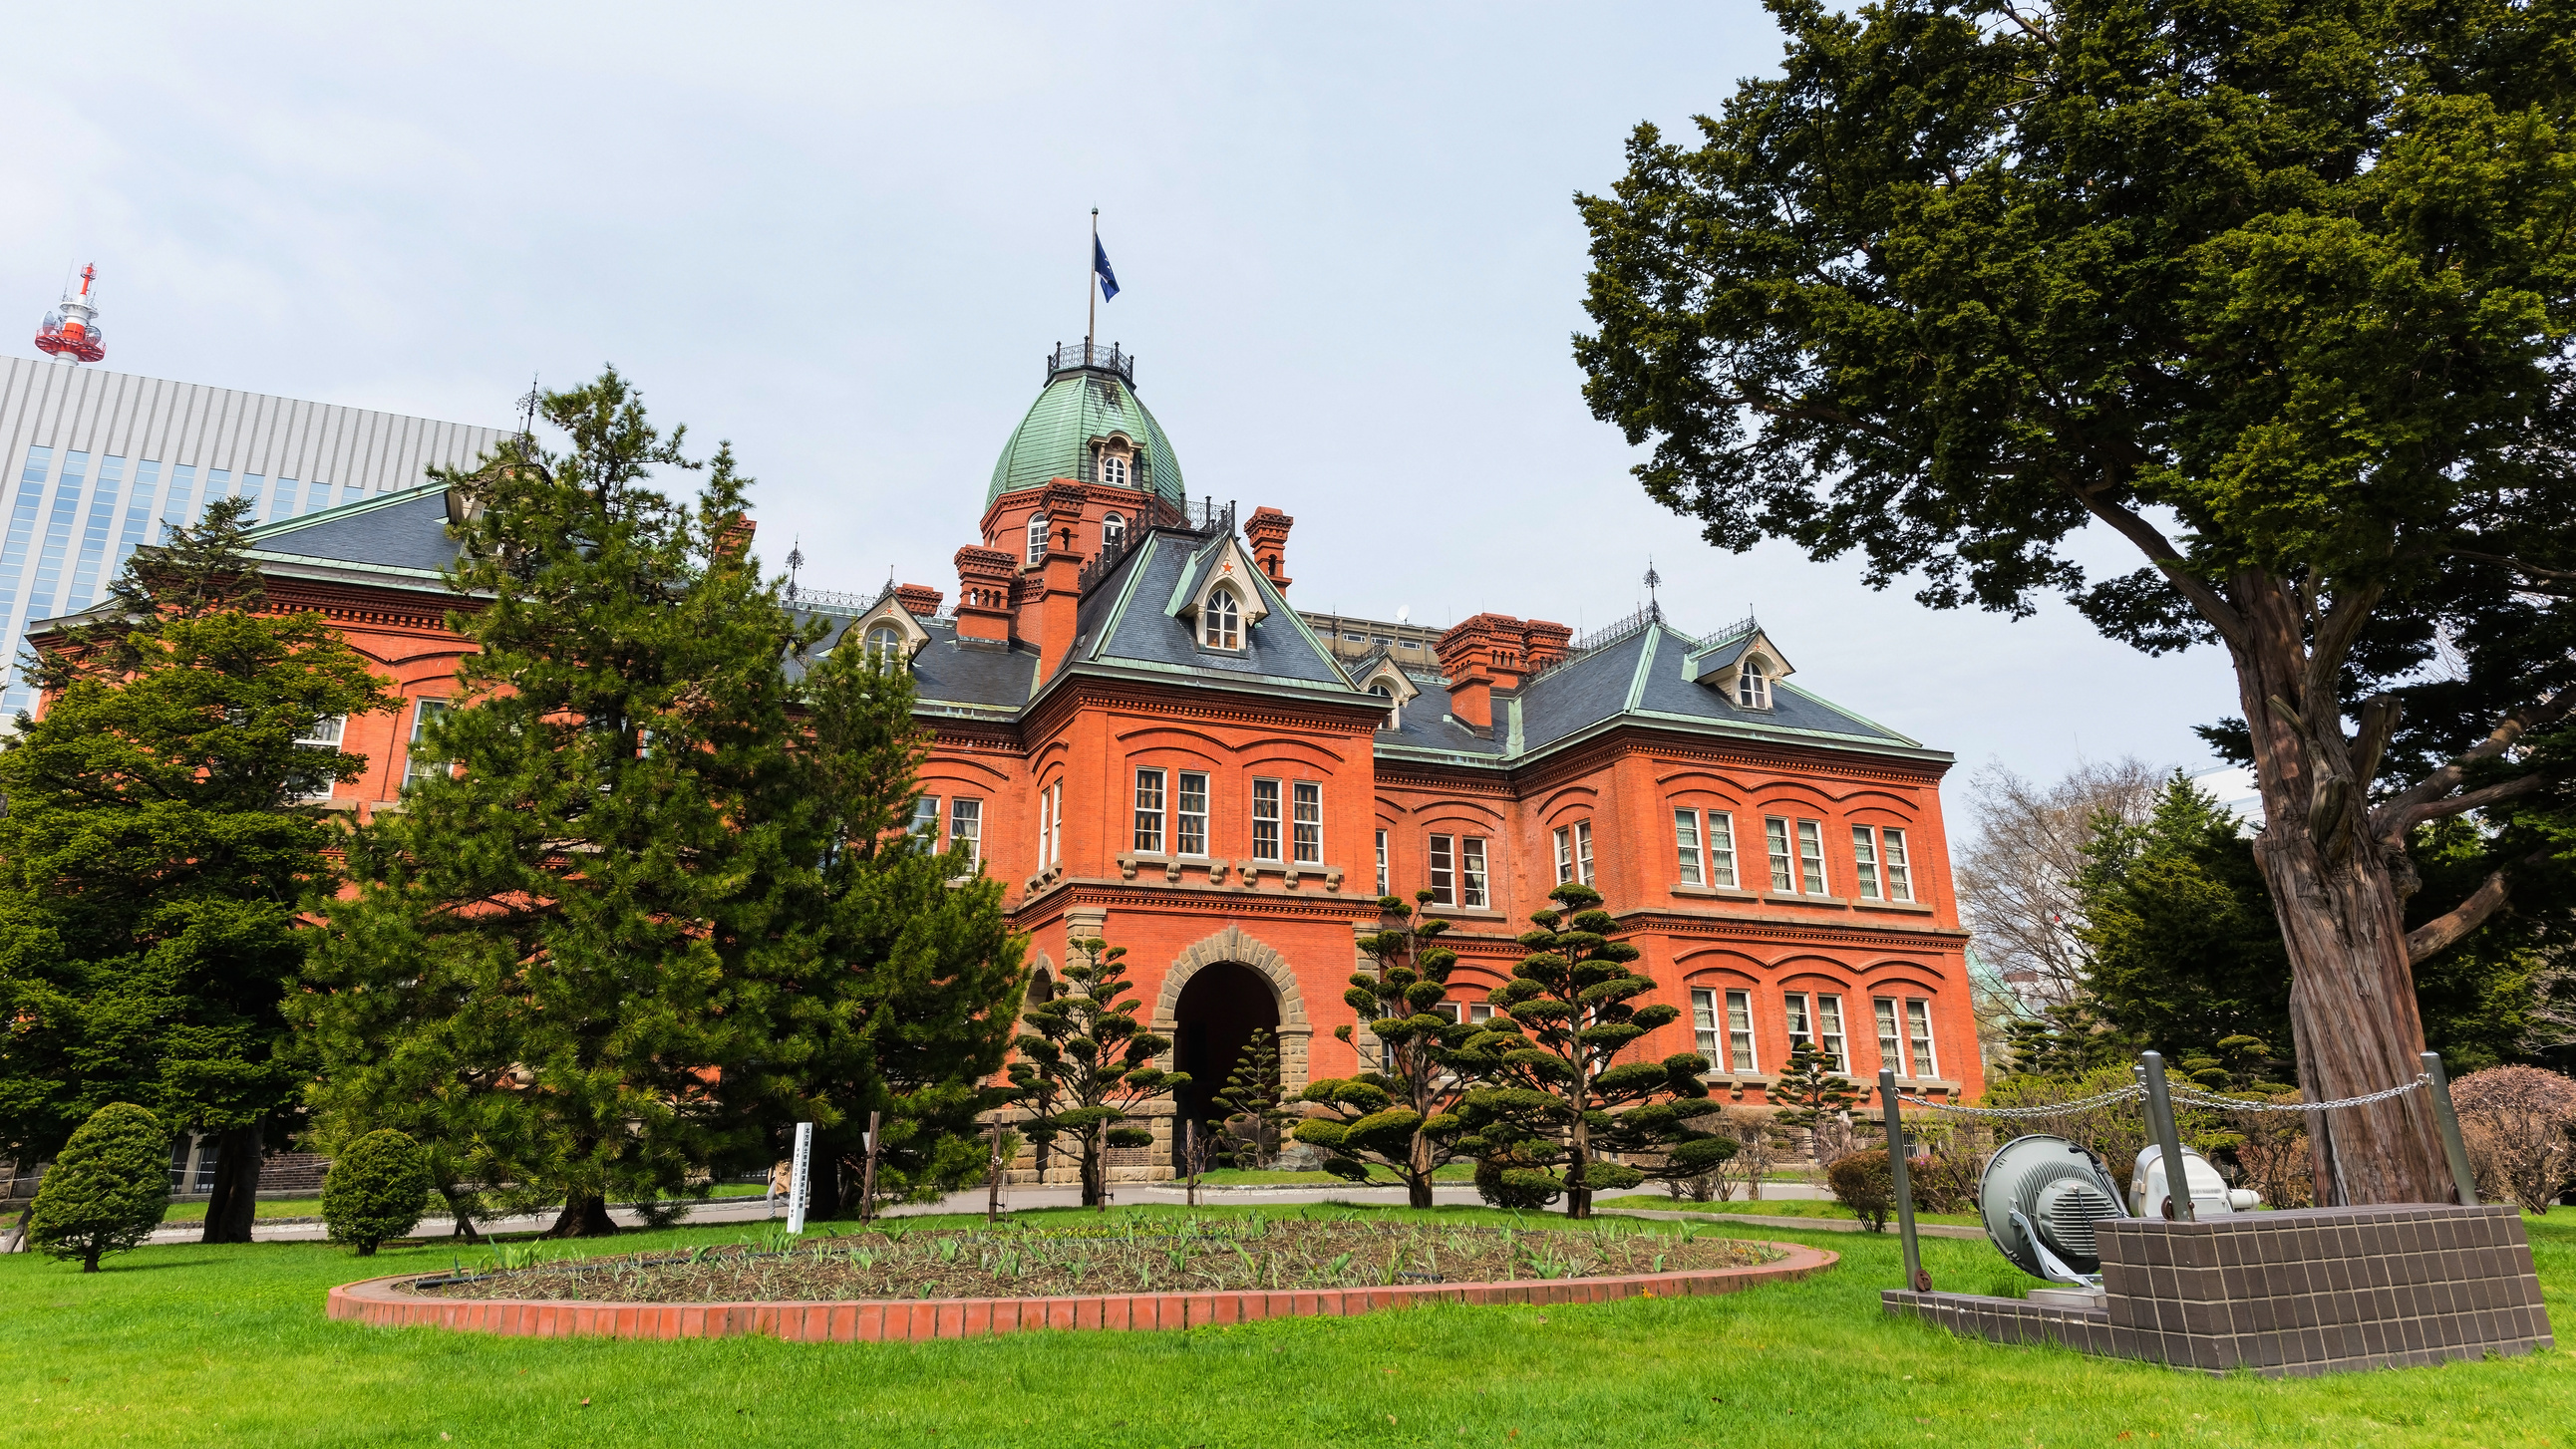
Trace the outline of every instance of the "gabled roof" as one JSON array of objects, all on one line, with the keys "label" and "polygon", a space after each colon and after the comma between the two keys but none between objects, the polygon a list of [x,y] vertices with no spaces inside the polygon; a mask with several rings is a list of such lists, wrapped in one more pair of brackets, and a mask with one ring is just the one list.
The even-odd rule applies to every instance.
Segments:
[{"label": "gabled roof", "polygon": [[1329,650],[1257,569],[1246,569],[1245,587],[1257,594],[1267,613],[1245,630],[1245,647],[1237,653],[1201,647],[1193,622],[1171,611],[1174,599],[1187,599],[1224,548],[1227,535],[1155,528],[1131,549],[1088,591],[1077,611],[1077,636],[1058,674],[1092,666],[1198,678],[1204,682],[1293,687],[1347,695],[1360,693]]},{"label": "gabled roof", "polygon": [[1920,743],[1788,683],[1774,682],[1771,709],[1744,708],[1714,682],[1694,682],[1685,670],[1696,640],[1657,620],[1625,640],[1571,660],[1529,682],[1509,703],[1511,724],[1497,733],[1517,742],[1513,753],[1537,752],[1614,719],[1707,730],[1743,737],[1919,751]]}]

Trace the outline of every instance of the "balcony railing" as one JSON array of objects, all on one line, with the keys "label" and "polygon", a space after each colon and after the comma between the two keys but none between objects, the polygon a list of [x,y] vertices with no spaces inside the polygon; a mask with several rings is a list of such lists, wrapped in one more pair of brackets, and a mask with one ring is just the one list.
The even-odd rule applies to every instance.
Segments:
[{"label": "balcony railing", "polygon": [[1134,386],[1133,355],[1123,353],[1119,345],[1086,342],[1077,344],[1059,344],[1048,356],[1048,375],[1050,379],[1066,371],[1092,369],[1110,372]]}]

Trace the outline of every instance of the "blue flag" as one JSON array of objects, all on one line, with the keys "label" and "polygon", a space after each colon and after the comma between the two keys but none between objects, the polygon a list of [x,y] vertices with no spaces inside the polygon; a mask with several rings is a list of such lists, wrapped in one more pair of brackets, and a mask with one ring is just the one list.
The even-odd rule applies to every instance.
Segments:
[{"label": "blue flag", "polygon": [[1103,247],[1095,236],[1095,272],[1099,280],[1104,300],[1113,300],[1120,289]]}]

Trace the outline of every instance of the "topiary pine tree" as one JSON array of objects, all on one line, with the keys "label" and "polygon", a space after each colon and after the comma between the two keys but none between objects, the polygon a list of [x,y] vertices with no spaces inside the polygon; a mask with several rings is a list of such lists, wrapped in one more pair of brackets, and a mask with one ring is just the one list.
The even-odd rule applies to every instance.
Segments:
[{"label": "topiary pine tree", "polygon": [[1148,1146],[1153,1140],[1149,1131],[1122,1126],[1131,1107],[1188,1085],[1189,1075],[1154,1068],[1152,1059],[1171,1048],[1170,1039],[1140,1030],[1135,1015],[1143,1002],[1119,997],[1129,989],[1123,949],[1094,938],[1070,942],[1071,954],[1052,997],[1027,1008],[1024,1018],[1032,1030],[1015,1041],[1018,1057],[1008,1067],[1016,1096],[1032,1113],[1019,1129],[1028,1140],[1045,1146],[1069,1137],[1079,1158],[1082,1205],[1105,1208],[1107,1150]]},{"label": "topiary pine tree", "polygon": [[165,1216],[169,1197],[169,1130],[152,1112],[130,1103],[112,1103],[98,1109],[71,1136],[42,1179],[33,1205],[30,1240],[54,1257],[81,1260],[84,1272],[97,1272],[102,1255],[129,1250],[144,1241]]},{"label": "topiary pine tree", "polygon": [[300,744],[322,723],[393,708],[384,686],[320,613],[276,610],[244,552],[245,502],[216,501],[201,522],[133,555],[94,624],[63,629],[29,671],[51,700],[41,720],[21,715],[0,764],[0,1021],[0,1156],[27,1163],[55,1158],[73,1129],[111,1100],[150,1107],[166,1128],[219,1134],[218,1172],[203,1231],[206,1241],[249,1241],[267,1119],[292,1106],[311,1070],[298,1060],[282,1010],[304,961],[298,903],[337,880],[328,856],[342,832],[309,798],[366,770],[366,757]]},{"label": "topiary pine tree", "polygon": [[[1621,1050],[1680,1015],[1670,1004],[1631,1005],[1657,987],[1629,966],[1641,954],[1635,946],[1607,939],[1617,926],[1592,887],[1569,881],[1549,892],[1564,907],[1533,913],[1535,929],[1519,938],[1532,952],[1488,998],[1504,1013],[1459,1056],[1489,1082],[1465,1093],[1461,1114],[1473,1133],[1457,1143],[1461,1149],[1545,1164],[1502,1169],[1500,1183],[1522,1191],[1563,1191],[1569,1217],[1590,1217],[1593,1194],[1653,1179],[1697,1176],[1733,1155],[1734,1139],[1688,1125],[1715,1109],[1702,1078],[1710,1063],[1696,1052],[1675,1053],[1658,1062],[1614,1062]],[[1601,1160],[1610,1152],[1648,1156],[1650,1168]]]},{"label": "topiary pine tree", "polygon": [[[1475,1078],[1464,1049],[1485,1031],[1440,1014],[1456,954],[1435,944],[1451,923],[1439,918],[1412,919],[1412,908],[1389,895],[1379,901],[1382,929],[1357,943],[1375,962],[1375,969],[1354,973],[1344,994],[1379,1044],[1377,1065],[1353,1077],[1311,1082],[1300,1100],[1326,1108],[1331,1116],[1307,1118],[1296,1127],[1296,1139],[1325,1149],[1324,1168],[1350,1181],[1365,1181],[1372,1163],[1388,1166],[1405,1182],[1411,1207],[1431,1207],[1435,1172],[1458,1157],[1466,1125],[1458,1106]],[[1353,1039],[1352,1027],[1342,1026],[1334,1034],[1345,1042]],[[1422,890],[1416,898],[1427,907],[1432,893]]]},{"label": "topiary pine tree", "polygon": [[[744,996],[804,944],[782,928],[778,901],[817,856],[812,832],[793,824],[804,782],[791,761],[785,653],[817,633],[796,625],[745,553],[746,487],[726,447],[705,463],[683,455],[684,428],[663,436],[613,369],[589,385],[541,398],[540,415],[570,438],[562,453],[508,437],[471,472],[441,474],[464,502],[452,622],[475,648],[458,665],[460,704],[428,728],[427,750],[454,764],[409,786],[403,811],[380,813],[347,847],[355,896],[326,904],[302,1012],[325,1063],[316,1105],[352,1127],[395,1124],[444,1142],[511,1207],[561,1203],[556,1236],[613,1233],[612,1196],[669,1216],[705,1187],[702,1168],[767,1158],[762,1106],[726,1086],[767,1041],[761,1004]],[[647,485],[661,467],[704,472],[695,498],[677,502]]]},{"label": "topiary pine tree", "polygon": [[1796,1042],[1783,1071],[1769,1089],[1769,1098],[1777,1108],[1773,1121],[1778,1128],[1804,1135],[1811,1155],[1820,1155],[1816,1144],[1821,1128],[1841,1121],[1861,1100],[1833,1057],[1810,1040]]},{"label": "topiary pine tree", "polygon": [[396,1131],[378,1130],[358,1139],[332,1160],[322,1186],[321,1213],[331,1240],[355,1245],[358,1256],[373,1256],[382,1242],[409,1234],[425,1210],[434,1183],[427,1154],[411,1137]]},{"label": "topiary pine tree", "polygon": [[1275,1040],[1266,1029],[1255,1028],[1223,1088],[1211,1100],[1219,1115],[1218,1131],[1225,1156],[1237,1168],[1266,1168],[1276,1159],[1283,1140],[1301,1116],[1284,1103],[1279,1054]]}]

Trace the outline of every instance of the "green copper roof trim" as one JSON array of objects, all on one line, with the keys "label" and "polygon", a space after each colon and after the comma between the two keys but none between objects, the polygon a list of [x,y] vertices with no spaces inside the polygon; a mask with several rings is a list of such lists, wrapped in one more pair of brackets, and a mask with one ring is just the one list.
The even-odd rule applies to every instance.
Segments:
[{"label": "green copper roof trim", "polygon": [[243,532],[244,539],[254,541],[326,522],[352,517],[383,508],[415,500],[427,493],[444,493],[449,485],[433,482],[393,492],[381,493],[352,502],[344,503],[251,527]]},{"label": "green copper roof trim", "polygon": [[994,469],[987,496],[988,506],[1007,491],[1042,485],[1055,478],[1090,479],[1089,446],[1091,439],[1122,431],[1139,446],[1152,490],[1178,508],[1188,497],[1177,460],[1166,434],[1126,382],[1101,371],[1078,371],[1059,374],[1048,382],[1006,443]]},{"label": "green copper roof trim", "polygon": [[1773,687],[1775,691],[1785,689],[1815,703],[1822,705],[1871,728],[1886,737],[1915,748],[1926,748],[1916,740],[1810,691],[1781,680],[1774,680]]},{"label": "green copper roof trim", "polygon": [[1645,641],[1632,676],[1631,685],[1623,706],[1623,712],[1638,712],[1656,654],[1658,644],[1664,632],[1660,627],[1647,630]]}]

